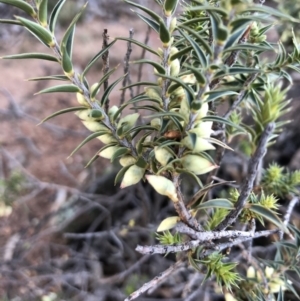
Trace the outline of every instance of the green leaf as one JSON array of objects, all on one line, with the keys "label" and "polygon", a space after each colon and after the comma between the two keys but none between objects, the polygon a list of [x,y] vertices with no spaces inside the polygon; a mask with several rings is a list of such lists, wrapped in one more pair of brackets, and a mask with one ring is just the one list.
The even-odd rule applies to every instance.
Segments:
[{"label": "green leaf", "polygon": [[107,52],[112,45],[117,41],[115,40],[113,41],[109,44],[108,43],[107,47],[98,52],[90,61],[87,65],[82,73],[81,77],[83,78],[89,70],[100,57],[102,57],[103,54]]},{"label": "green leaf", "polygon": [[260,45],[257,45],[246,43],[242,44],[240,44],[232,46],[233,47],[229,47],[226,49],[224,49],[223,53],[235,51],[239,50],[244,51],[262,51],[273,50],[269,47],[264,46]]},{"label": "green leaf", "polygon": [[194,30],[193,29],[186,26],[181,25],[180,28],[184,29],[186,31],[192,35],[196,38],[198,43],[202,45],[202,47],[206,50],[208,54],[213,55],[212,49],[211,48],[207,42]]},{"label": "green leaf", "polygon": [[170,33],[163,20],[161,20],[159,24],[160,24],[159,36],[161,41],[163,44],[164,45],[168,45],[168,44],[170,41],[171,37]]},{"label": "green leaf", "polygon": [[179,59],[180,58],[185,54],[191,51],[194,48],[191,46],[187,46],[171,56],[170,59],[172,61],[176,59]]},{"label": "green leaf", "polygon": [[232,203],[228,200],[227,199],[217,198],[218,199],[213,199],[200,204],[197,206],[196,207],[196,208],[201,209],[221,208],[226,209],[233,209],[234,207]]},{"label": "green leaf", "polygon": [[70,157],[74,155],[80,148],[90,141],[100,136],[108,133],[108,130],[107,132],[105,131],[99,131],[91,134],[80,143],[72,152],[69,156]]},{"label": "green leaf", "polygon": [[[163,78],[168,79],[172,82],[174,82],[178,85],[177,87],[174,85],[170,85],[170,86],[167,92],[169,93],[167,94],[171,94],[176,89],[180,86],[184,88],[186,92],[190,95],[190,99],[194,99],[194,92],[192,88],[188,86],[188,84],[183,82],[180,78],[164,75],[160,75],[162,74],[158,75]],[[174,90],[173,89],[174,87]]]},{"label": "green leaf", "polygon": [[75,25],[73,25],[68,37],[66,43],[62,43],[61,47],[62,59],[62,67],[65,73],[68,74],[72,74],[73,72],[72,55],[73,42],[75,31]]},{"label": "green leaf", "polygon": [[141,19],[149,26],[155,31],[158,33],[159,33],[159,24],[151,19],[147,17],[136,12],[135,12],[138,16]]},{"label": "green leaf", "polygon": [[22,10],[33,17],[37,16],[36,15],[36,13],[33,7],[26,2],[22,0],[0,0],[1,3],[4,3],[9,5],[14,6]]},{"label": "green leaf", "polygon": [[40,81],[47,80],[54,80],[67,81],[70,79],[66,76],[64,75],[54,75],[50,76],[38,77],[33,78],[29,78],[28,81],[38,81],[42,80]]},{"label": "green leaf", "polygon": [[190,43],[194,50],[203,68],[206,68],[208,64],[208,62],[207,58],[205,54],[201,48],[191,37],[186,34],[180,29],[178,27],[178,30],[185,39]]},{"label": "green leaf", "polygon": [[124,147],[121,147],[117,150],[116,150],[111,158],[111,162],[112,162],[116,159],[120,157],[129,153],[130,153],[130,150],[128,148]]},{"label": "green leaf", "polygon": [[0,19],[0,23],[5,24],[20,25],[22,25],[22,23],[16,20],[2,19]]},{"label": "green leaf", "polygon": [[27,19],[20,17],[16,17],[16,19],[20,21],[28,31],[32,33],[35,36],[44,44],[48,47],[56,45],[55,44],[52,34],[46,29],[40,25]]},{"label": "green leaf", "polygon": [[296,23],[300,23],[300,20],[299,20],[281,12],[269,6],[253,5],[249,7],[248,6],[246,11],[247,13],[252,12],[260,12],[264,13],[288,20]]},{"label": "green leaf", "polygon": [[116,37],[115,40],[121,40],[129,42],[134,44],[146,50],[147,51],[152,53],[159,57],[159,56],[158,52],[153,49],[147,45],[138,41],[134,39],[123,37]]},{"label": "green leaf", "polygon": [[286,233],[290,233],[288,229],[273,211],[262,206],[258,204],[248,204],[249,208],[249,210],[263,217],[268,220],[274,224],[279,228]]},{"label": "green leaf", "polygon": [[124,90],[130,88],[143,85],[150,86],[157,86],[159,85],[155,82],[151,82],[144,81],[140,82],[139,82],[131,84],[127,86],[121,88],[120,90]]},{"label": "green leaf", "polygon": [[208,95],[208,99],[207,97],[206,102],[210,102],[222,97],[232,95],[238,95],[238,93],[234,91],[228,91],[228,89],[225,90],[211,91],[205,93],[205,95]]},{"label": "green leaf", "polygon": [[50,115],[42,120],[39,124],[43,123],[52,118],[66,113],[76,111],[88,109],[86,107],[82,106],[77,106],[79,107],[74,107],[60,110]]},{"label": "green leaf", "polygon": [[187,68],[187,69],[192,71],[195,76],[197,81],[200,85],[204,86],[206,82],[206,79],[204,75],[201,71],[201,69],[193,67],[193,66],[187,64],[183,64],[183,66]]},{"label": "green leaf", "polygon": [[124,176],[124,175],[129,168],[135,164],[131,164],[131,165],[126,166],[120,169],[120,170],[116,176],[115,178],[114,185],[115,185],[119,182],[121,181]]},{"label": "green leaf", "polygon": [[224,51],[225,50],[233,45],[242,35],[245,31],[246,26],[245,25],[238,29],[239,30],[233,31],[233,32],[229,37],[224,47]]},{"label": "green leaf", "polygon": [[[60,46],[61,44],[61,48],[64,47],[66,47],[69,38],[71,34],[74,30],[74,27],[79,19],[83,13],[87,5],[87,2],[75,16],[71,22],[63,37]],[[70,53],[68,53],[70,57],[71,57]],[[65,46],[63,46],[64,44]]]},{"label": "green leaf", "polygon": [[244,132],[244,129],[238,125],[224,118],[219,116],[212,115],[210,116],[206,116],[201,119],[201,121],[210,121],[217,122],[223,124],[225,124],[240,130]]},{"label": "green leaf", "polygon": [[52,33],[54,33],[55,28],[58,15],[62,7],[66,0],[59,0],[53,9],[50,15],[49,24],[49,28]]},{"label": "green leaf", "polygon": [[41,0],[41,1],[38,7],[38,17],[40,22],[42,26],[46,27],[47,26],[48,10],[48,0]]},{"label": "green leaf", "polygon": [[188,170],[180,168],[176,168],[176,172],[178,172],[180,174],[185,173],[193,178],[199,186],[199,187],[203,187],[203,185],[199,177],[192,172]]},{"label": "green leaf", "polygon": [[145,59],[140,59],[142,60],[132,61],[129,63],[136,64],[142,64],[146,63],[151,65],[156,69],[159,74],[159,75],[164,74],[166,74],[166,71],[162,65],[154,61]]},{"label": "green leaf", "polygon": [[100,102],[102,106],[107,102],[109,95],[111,92],[119,82],[123,80],[123,78],[128,74],[124,74],[124,75],[110,85],[104,92]]},{"label": "green leaf", "polygon": [[0,58],[2,59],[39,59],[51,61],[58,62],[58,59],[54,56],[42,53],[21,53],[23,54],[9,55],[6,56]]},{"label": "green leaf", "polygon": [[116,67],[108,71],[101,79],[98,83],[96,87],[93,90],[91,94],[91,99],[94,99],[98,92],[100,87],[104,82],[105,81],[106,81],[113,72],[115,72],[118,67],[117,65]]},{"label": "green leaf", "polygon": [[63,92],[75,93],[76,92],[82,92],[80,88],[72,84],[68,85],[61,85],[52,87],[42,90],[37,93],[35,93],[35,95],[40,94],[48,93]]},{"label": "green leaf", "polygon": [[89,161],[86,165],[85,168],[87,168],[100,157],[99,155],[99,151],[96,152],[96,153]]},{"label": "green leaf", "polygon": [[[201,6],[196,6],[188,7],[188,11],[198,11],[202,12],[202,11],[215,12],[223,16],[223,17],[227,17],[228,16],[228,12],[225,10],[221,8],[209,5],[199,5]],[[192,0],[197,3],[202,4],[200,1],[194,0],[196,1]]]},{"label": "green leaf", "polygon": [[148,7],[145,7],[134,2],[126,0],[123,1],[135,7],[140,9],[146,13],[155,20],[155,21],[160,22],[161,19],[162,21],[162,18],[152,10],[147,8]]}]

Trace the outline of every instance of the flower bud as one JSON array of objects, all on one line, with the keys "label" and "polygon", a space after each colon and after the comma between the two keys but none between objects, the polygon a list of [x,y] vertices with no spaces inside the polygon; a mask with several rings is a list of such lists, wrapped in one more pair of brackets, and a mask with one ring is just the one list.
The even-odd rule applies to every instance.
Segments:
[{"label": "flower bud", "polygon": [[177,216],[173,216],[165,219],[161,222],[157,229],[157,232],[161,232],[169,230],[176,226],[176,225],[180,220],[181,219]]},{"label": "flower bud", "polygon": [[108,131],[108,128],[104,125],[100,123],[102,122],[94,121],[87,120],[89,121],[82,121],[82,122],[86,128],[92,132],[104,131]]},{"label": "flower bud", "polygon": [[171,60],[172,55],[173,55],[179,52],[178,48],[174,47],[171,47],[169,55],[168,63],[170,64],[173,60]]},{"label": "flower bud", "polygon": [[185,83],[191,84],[192,85],[196,83],[197,82],[196,78],[194,74],[187,74],[189,75],[185,75],[181,76],[181,80]]},{"label": "flower bud", "polygon": [[97,86],[100,84],[96,82],[96,84],[95,82],[92,86],[91,84],[90,90],[89,88],[91,95],[93,93],[96,88],[97,88],[96,94],[98,94],[100,90],[100,86]]},{"label": "flower bud", "polygon": [[163,166],[167,165],[173,158],[173,156],[170,151],[169,152],[167,148],[164,148],[156,146],[154,149],[155,157],[158,162]]},{"label": "flower bud", "polygon": [[137,166],[138,165],[132,165],[125,173],[125,174],[120,187],[123,188],[136,184],[143,178],[145,171],[145,169]]},{"label": "flower bud", "polygon": [[162,122],[160,118],[155,118],[151,120],[150,124],[153,128],[154,127],[159,130],[161,129]]},{"label": "flower bud", "polygon": [[119,108],[115,105],[113,106],[109,109],[108,114],[109,118],[112,119],[118,110]]},{"label": "flower bud", "polygon": [[170,66],[170,75],[176,77],[180,72],[180,63],[179,59],[175,59],[174,62],[173,60]]},{"label": "flower bud", "polygon": [[87,110],[82,110],[75,112],[75,116],[76,114],[81,120],[88,121],[95,121],[102,120],[103,118],[102,112],[100,110],[86,109]]},{"label": "flower bud", "polygon": [[122,128],[122,131],[123,133],[129,130],[134,126],[140,115],[139,113],[133,113],[135,114],[130,114],[120,119],[119,123],[118,124],[118,128]]},{"label": "flower bud", "polygon": [[189,131],[190,133],[194,133],[199,137],[205,138],[209,138],[211,136],[212,130],[212,126],[213,122],[211,121],[208,121],[204,122],[199,122],[194,128]]},{"label": "flower bud", "polygon": [[126,155],[122,157],[122,159],[121,157],[119,161],[120,165],[124,167],[127,166],[131,165],[136,163],[136,159],[130,155]]},{"label": "flower bud", "polygon": [[201,107],[199,111],[198,109],[196,120],[197,121],[201,119],[207,115],[209,107],[207,102],[203,102]]},{"label": "flower bud", "polygon": [[112,136],[114,135],[108,134],[103,134],[105,135],[98,136],[97,139],[99,139],[102,143],[107,144],[114,142],[118,142],[117,141],[115,137]]},{"label": "flower bud", "polygon": [[194,152],[200,152],[210,150],[214,150],[215,148],[213,145],[206,140],[200,137],[195,136],[196,141],[194,143],[191,136],[186,136],[182,141],[183,144],[188,148]]},{"label": "flower bud", "polygon": [[111,146],[106,148],[100,152],[99,153],[98,155],[102,157],[107,159],[111,159],[111,158],[116,151],[121,147],[118,146]]},{"label": "flower bud", "polygon": [[177,21],[176,17],[174,18],[173,18],[170,24],[170,28],[169,29],[170,34],[172,34],[174,30],[175,30],[177,25]]},{"label": "flower bud", "polygon": [[176,192],[176,188],[172,181],[162,176],[151,175],[147,175],[146,177],[151,186],[156,190],[159,194],[168,196],[172,201],[177,202],[178,200],[177,194]]},{"label": "flower bud", "polygon": [[77,100],[80,105],[84,106],[89,107],[89,104],[86,100],[83,94],[79,92],[77,92],[76,95]]},{"label": "flower bud", "polygon": [[189,154],[182,157],[181,161],[183,168],[187,169],[187,170],[196,174],[197,175],[199,175],[207,173],[218,167],[218,166],[212,163],[206,159],[200,156],[196,155]]},{"label": "flower bud", "polygon": [[146,87],[144,90],[146,95],[150,98],[152,99],[156,99],[160,101],[162,101],[161,95],[162,91],[160,87]]}]

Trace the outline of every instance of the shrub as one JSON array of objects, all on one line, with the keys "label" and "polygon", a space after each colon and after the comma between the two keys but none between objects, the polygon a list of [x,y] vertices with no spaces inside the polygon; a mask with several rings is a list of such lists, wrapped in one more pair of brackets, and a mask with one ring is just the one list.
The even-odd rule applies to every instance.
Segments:
[{"label": "shrub", "polygon": [[[54,79],[65,83],[42,90],[38,93],[74,92],[80,106],[65,109],[51,115],[42,121],[73,111],[92,133],[76,148],[74,152],[94,138],[100,139],[104,145],[87,164],[93,163],[99,156],[114,161],[118,159],[122,167],[114,180],[124,188],[145,180],[160,194],[167,196],[173,204],[177,214],[162,221],[157,230],[158,245],[148,246],[137,246],[136,250],[143,254],[166,254],[173,252],[181,255],[175,265],[130,295],[126,300],[133,300],[187,262],[197,270],[206,273],[205,280],[212,277],[219,286],[223,288],[227,299],[252,300],[272,299],[274,294],[278,293],[278,300],[282,300],[284,290],[289,289],[297,295],[289,280],[287,271],[291,270],[300,273],[299,264],[300,231],[289,223],[291,213],[298,200],[300,179],[298,171],[290,172],[275,164],[263,169],[263,157],[286,123],[280,119],[289,109],[288,90],[293,83],[288,71],[293,70],[299,72],[300,50],[294,34],[292,51],[288,52],[282,42],[274,43],[268,40],[268,32],[275,22],[298,22],[297,20],[273,8],[251,1],[195,1],[183,2],[182,14],[177,15],[178,0],[155,0],[161,14],[135,2],[124,0],[129,6],[142,12],[135,12],[155,33],[161,42],[161,48],[154,49],[132,38],[117,37],[109,43],[105,29],[103,48],[92,58],[83,71],[78,72],[73,68],[72,51],[75,26],[85,9],[86,4],[73,19],[60,41],[55,38],[55,27],[59,12],[65,1],[59,0],[49,16],[47,0],[24,1],[18,0],[0,0],[0,2],[15,6],[27,13],[29,18],[18,17],[14,20],[1,20],[1,22],[23,26],[47,47],[53,51],[53,55],[41,53],[27,53],[1,57],[5,59],[33,58],[52,61],[61,66],[63,74],[37,78],[36,80]],[[228,145],[234,137],[243,137],[243,153],[249,157],[247,174],[238,189],[223,191],[224,197],[212,198],[214,189],[224,183],[215,181],[225,151],[235,151]],[[117,67],[109,69],[108,54],[111,47],[121,39],[129,42],[125,62],[126,74],[109,84],[108,80]],[[274,260],[258,260],[249,248],[242,244],[263,236],[273,236],[277,250]],[[141,81],[125,85],[130,79],[129,64],[151,64],[156,80],[151,82]],[[111,106],[109,102],[110,93],[123,81],[123,91],[145,85],[144,92],[135,95],[118,106]],[[105,74],[95,85],[89,85],[85,76],[100,57],[103,61]],[[182,174],[187,174],[197,188],[197,192],[190,200],[182,193]],[[152,56],[130,62],[130,50],[132,43],[138,46]],[[239,255],[247,257],[247,267],[236,262],[230,262],[230,249],[237,246]],[[279,198],[289,201],[288,209],[283,219],[278,216]],[[272,224],[272,229],[256,230],[256,223],[264,224],[266,220]],[[219,108],[227,103],[227,111],[221,114]],[[135,113],[124,113],[127,108],[135,109]],[[252,116],[247,124],[246,116]],[[283,240],[283,232],[288,240]]]}]

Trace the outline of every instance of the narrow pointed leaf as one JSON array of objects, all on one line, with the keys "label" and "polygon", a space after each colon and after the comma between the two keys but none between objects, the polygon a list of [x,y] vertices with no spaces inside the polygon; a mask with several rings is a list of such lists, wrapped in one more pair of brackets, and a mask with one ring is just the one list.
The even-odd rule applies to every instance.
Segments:
[{"label": "narrow pointed leaf", "polygon": [[67,81],[70,79],[67,76],[63,75],[53,75],[51,76],[37,77],[33,78],[29,78],[28,81],[35,81],[52,80]]},{"label": "narrow pointed leaf", "polygon": [[137,64],[142,64],[146,63],[152,65],[157,71],[160,75],[162,74],[166,74],[166,71],[162,65],[154,61],[145,59],[140,59],[142,60],[133,61],[130,63]]},{"label": "narrow pointed leaf", "polygon": [[244,132],[244,129],[238,125],[233,123],[234,122],[228,121],[228,120],[224,118],[219,116],[215,116],[211,115],[212,116],[206,116],[201,119],[201,121],[211,121],[225,124],[235,128]]},{"label": "narrow pointed leaf", "polygon": [[187,26],[182,26],[182,25],[179,27],[183,29],[192,35],[197,39],[197,42],[199,42],[207,52],[208,54],[213,55],[212,50],[208,43],[201,37],[199,33],[198,33],[194,30],[190,28]]},{"label": "narrow pointed leaf", "polygon": [[274,224],[279,228],[286,233],[290,233],[288,229],[279,218],[275,213],[268,209],[258,204],[249,204],[249,210],[258,214],[268,220]]},{"label": "narrow pointed leaf", "polygon": [[159,22],[159,21],[163,19],[162,18],[152,10],[147,8],[148,7],[145,7],[134,2],[126,0],[123,1],[135,7],[140,9],[146,13],[156,21]]},{"label": "narrow pointed leaf", "polygon": [[7,19],[0,19],[0,23],[5,24],[19,25],[23,25],[22,24],[20,21]]},{"label": "narrow pointed leaf", "polygon": [[127,86],[121,88],[120,90],[124,90],[130,88],[143,85],[150,86],[157,86],[159,85],[155,82],[151,82],[144,81],[140,82],[139,82],[131,84]]},{"label": "narrow pointed leaf", "polygon": [[124,147],[120,147],[113,155],[110,160],[111,160],[112,163],[115,159],[116,159],[120,157],[129,153],[130,153],[130,150],[128,148]]},{"label": "narrow pointed leaf", "polygon": [[48,10],[48,0],[42,0],[39,5],[38,13],[38,17],[40,22],[43,26],[47,26]]},{"label": "narrow pointed leaf", "polygon": [[58,62],[58,59],[54,56],[42,53],[21,53],[23,54],[9,55],[6,56],[0,58],[2,59],[38,59],[51,61]]},{"label": "narrow pointed leaf", "polygon": [[75,111],[84,110],[87,108],[83,106],[79,106],[77,107],[73,107],[61,110],[58,111],[50,115],[42,120],[39,124],[43,123],[52,118],[63,114]]},{"label": "narrow pointed leaf", "polygon": [[36,15],[36,13],[33,7],[26,2],[22,0],[0,0],[1,3],[4,3],[9,5],[14,6],[22,10],[33,17],[37,16]]},{"label": "narrow pointed leaf", "polygon": [[86,165],[85,168],[87,168],[100,157],[99,155],[99,151],[97,151],[97,152],[89,161]]},{"label": "narrow pointed leaf", "polygon": [[129,42],[141,47],[142,48],[154,54],[159,57],[159,54],[153,49],[147,45],[138,41],[134,39],[123,37],[118,37],[114,38],[117,40],[121,40]]},{"label": "narrow pointed leaf", "polygon": [[247,13],[252,12],[259,12],[264,13],[281,18],[283,18],[296,23],[300,23],[300,20],[299,20],[281,12],[269,6],[253,5],[249,7],[247,7]]},{"label": "narrow pointed leaf", "polygon": [[205,54],[201,48],[191,37],[186,34],[180,29],[178,29],[178,30],[186,40],[190,43],[194,50],[203,68],[206,68],[208,64],[208,61]]},{"label": "narrow pointed leaf", "polygon": [[100,102],[102,106],[106,103],[109,96],[109,95],[116,85],[123,80],[123,78],[128,74],[123,75],[121,78],[120,78],[111,84],[105,91],[102,97]]},{"label": "narrow pointed leaf", "polygon": [[185,169],[180,168],[176,168],[176,171],[180,174],[185,173],[193,178],[199,186],[199,187],[203,187],[203,185],[199,177],[192,172],[189,171]]},{"label": "narrow pointed leaf", "polygon": [[59,0],[53,9],[50,16],[49,23],[49,28],[52,33],[54,33],[55,28],[58,15],[62,7],[66,0]]},{"label": "narrow pointed leaf", "polygon": [[35,36],[43,43],[48,47],[54,45],[53,37],[51,33],[47,29],[36,23],[24,18],[20,17],[16,17],[16,19],[20,21],[28,31],[29,31]]},{"label": "narrow pointed leaf", "polygon": [[70,93],[81,92],[81,89],[74,85],[70,84],[71,85],[61,85],[52,87],[42,90],[35,94],[53,93],[58,92],[68,92]]},{"label": "narrow pointed leaf", "polygon": [[220,198],[221,199],[215,199],[207,201],[196,206],[196,208],[201,209],[221,208],[226,209],[233,209],[234,207],[232,203],[229,200]]},{"label": "narrow pointed leaf", "polygon": [[[189,11],[202,11],[215,12],[225,17],[228,16],[228,12],[225,10],[221,8],[215,6],[207,5],[200,5],[198,6],[193,6],[188,8]],[[203,4],[199,1],[197,1],[195,0],[196,3]]]},{"label": "narrow pointed leaf", "polygon": [[224,97],[224,96],[237,95],[238,93],[234,91],[222,90],[220,91],[211,91],[204,93],[209,96],[208,97],[206,101],[208,102],[216,100],[216,99]]},{"label": "narrow pointed leaf", "polygon": [[[61,43],[61,47],[63,44],[67,45],[67,42],[72,31],[74,31],[74,24],[75,26],[77,22],[83,13],[87,5],[87,2],[76,15],[71,22],[63,37]],[[70,56],[70,53],[69,54]]]},{"label": "narrow pointed leaf", "polygon": [[90,141],[102,135],[107,134],[107,132],[103,131],[99,131],[94,133],[93,133],[83,140],[72,152],[69,156],[70,157],[74,155],[80,148]]},{"label": "narrow pointed leaf", "polygon": [[191,46],[187,46],[171,56],[170,59],[172,61],[178,58],[180,58],[185,54],[191,51],[194,48]]},{"label": "narrow pointed leaf", "polygon": [[110,75],[114,72],[115,72],[118,67],[118,66],[108,71],[101,79],[98,83],[96,87],[94,89],[91,94],[91,99],[94,99],[98,92],[100,87],[104,82],[105,80],[109,78]]},{"label": "narrow pointed leaf", "polygon": [[100,57],[102,57],[103,54],[107,52],[112,45],[117,41],[115,40],[113,41],[109,44],[108,45],[105,49],[103,49],[95,55],[87,65],[82,73],[81,77],[83,78],[89,70]]},{"label": "narrow pointed leaf", "polygon": [[133,10],[138,16],[141,19],[149,26],[155,31],[158,33],[159,33],[159,24],[153,20],[143,15],[138,13]]},{"label": "narrow pointed leaf", "polygon": [[121,181],[124,176],[126,172],[130,167],[134,165],[135,164],[131,164],[131,165],[126,166],[120,169],[120,170],[117,174],[115,178],[114,185],[115,185],[119,182]]}]

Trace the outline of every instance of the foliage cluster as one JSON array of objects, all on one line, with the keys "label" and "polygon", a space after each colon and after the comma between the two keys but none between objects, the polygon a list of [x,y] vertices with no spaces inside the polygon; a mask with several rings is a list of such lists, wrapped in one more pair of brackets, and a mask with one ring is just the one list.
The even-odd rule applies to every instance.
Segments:
[{"label": "foliage cluster", "polygon": [[[76,14],[60,40],[55,35],[56,23],[65,0],[59,0],[49,15],[47,0],[24,1],[20,0],[0,0],[4,3],[17,7],[28,14],[28,18],[18,17],[14,20],[0,20],[0,22],[23,26],[53,53],[27,53],[5,56],[1,59],[27,59],[32,58],[51,61],[61,66],[62,74],[35,78],[30,80],[52,80],[63,81],[62,85],[56,85],[38,92],[38,94],[64,92],[76,94],[79,106],[61,110],[44,119],[46,121],[58,115],[74,112],[92,133],[75,149],[74,153],[95,137],[104,144],[87,165],[102,157],[112,161],[119,160],[122,167],[114,180],[124,188],[146,180],[159,194],[166,195],[172,201],[177,214],[162,221],[158,228],[160,245],[150,246],[138,246],[136,250],[144,254],[180,252],[196,270],[206,271],[206,279],[214,277],[218,285],[240,300],[270,300],[276,292],[280,301],[284,289],[295,291],[288,280],[287,271],[292,270],[300,275],[297,265],[299,258],[299,230],[288,224],[290,216],[280,219],[278,212],[278,198],[291,199],[299,194],[298,188],[300,183],[299,171],[285,173],[280,166],[273,164],[262,173],[262,160],[268,148],[276,139],[286,122],[279,118],[290,109],[286,94],[292,82],[290,71],[300,72],[300,47],[292,31],[293,48],[288,52],[281,42],[275,43],[268,41],[268,33],[272,28],[275,21],[300,22],[294,18],[270,7],[249,0],[191,1],[183,3],[183,13],[178,17],[176,11],[180,0],[155,0],[161,11],[160,15],[148,8],[133,1],[124,0],[147,25],[154,31],[161,42],[161,48],[154,49],[132,38],[118,37],[103,47],[87,64],[84,70],[75,71],[72,53],[76,24],[84,12],[86,5]],[[111,92],[123,81],[129,78],[128,70],[123,76],[109,84],[108,79],[118,68],[106,69],[102,78],[95,84],[88,84],[88,72],[101,57],[106,65],[109,51],[119,40],[127,41],[128,45],[135,44],[152,55],[129,63],[134,64],[150,64],[157,81],[141,81],[123,85],[122,90],[131,90],[135,87],[145,86],[144,91],[117,106],[111,106],[109,100]],[[252,287],[250,279],[237,263],[231,263],[223,250],[239,245],[254,238],[283,232],[294,241],[278,241],[275,261],[265,261],[256,265],[257,272],[265,285]],[[224,183],[214,183],[214,177],[222,161],[224,151],[234,151],[228,144],[235,136],[245,138],[247,145],[244,156],[250,156],[248,173],[238,190],[233,190],[227,198],[211,198],[213,189]],[[188,201],[182,192],[181,181],[183,174],[187,174],[195,183],[199,191]],[[256,231],[256,220],[263,224],[266,220],[276,226],[275,230]],[[272,287],[269,266],[278,277],[280,289]],[[229,110],[223,115],[218,114],[218,107],[226,102]],[[127,300],[132,300],[144,292],[142,288],[129,296]],[[249,292],[249,296],[240,296],[239,285]],[[246,114],[252,116],[252,124],[245,123]],[[136,112],[128,114],[123,112],[129,108]],[[256,260],[248,261],[250,268]]]}]

